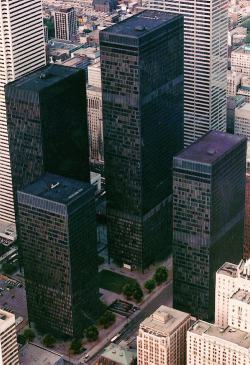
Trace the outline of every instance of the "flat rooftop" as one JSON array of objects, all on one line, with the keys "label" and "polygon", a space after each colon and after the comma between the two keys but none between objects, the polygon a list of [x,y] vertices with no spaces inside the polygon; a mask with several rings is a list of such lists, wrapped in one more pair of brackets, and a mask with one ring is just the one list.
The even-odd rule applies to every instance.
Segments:
[{"label": "flat rooftop", "polygon": [[156,29],[160,28],[167,23],[180,16],[179,14],[175,14],[164,12],[152,10],[145,10],[140,13],[134,15],[110,27],[105,29],[101,32],[107,33],[114,34],[126,37],[140,38],[151,32],[156,30]]},{"label": "flat rooftop", "polygon": [[0,310],[0,332],[3,327],[5,330],[7,323],[8,325],[8,321],[10,326],[13,323],[11,322],[15,323],[15,315],[9,312],[5,311],[1,309]]},{"label": "flat rooftop", "polygon": [[32,343],[28,343],[20,349],[19,353],[20,365],[62,365],[64,364],[63,359],[60,355],[50,350],[41,347],[37,345]]},{"label": "flat rooftop", "polygon": [[238,265],[227,262],[225,262],[217,271],[218,274],[220,274],[228,276],[235,278],[237,277],[237,273]]},{"label": "flat rooftop", "polygon": [[250,118],[250,103],[244,103],[240,105],[236,108],[236,112],[239,111],[240,111],[244,112],[249,113],[249,120]]},{"label": "flat rooftop", "polygon": [[232,51],[232,56],[234,53],[249,54],[250,57],[250,45],[243,45],[237,48]]},{"label": "flat rooftop", "polygon": [[7,90],[9,86],[10,87],[14,87],[18,89],[27,90],[32,90],[38,92],[49,87],[54,84],[61,81],[66,78],[79,72],[79,69],[71,67],[54,64],[51,65],[46,66],[21,78],[7,84]]},{"label": "flat rooftop", "polygon": [[101,356],[102,357],[111,361],[115,363],[115,364],[124,365],[131,365],[132,361],[136,358],[136,351],[125,348],[120,345],[112,344],[110,344],[104,351]]},{"label": "flat rooftop", "polygon": [[216,161],[228,153],[244,141],[246,140],[246,137],[225,133],[217,131],[210,131],[198,140],[182,151],[173,158],[178,159],[196,162],[198,163],[211,164],[215,163]]},{"label": "flat rooftop", "polygon": [[71,203],[72,201],[76,199],[79,194],[86,193],[93,190],[92,185],[80,181],[48,173],[47,173],[41,177],[33,183],[28,185],[21,190],[20,191],[24,193],[32,195],[52,201],[64,204],[66,205]]},{"label": "flat rooftop", "polygon": [[234,299],[241,302],[245,303],[250,304],[250,292],[246,290],[240,289],[230,297],[232,298],[230,299]]},{"label": "flat rooftop", "polygon": [[151,332],[155,334],[156,332],[161,335],[168,335],[175,331],[175,329],[179,327],[179,325],[189,318],[191,319],[190,314],[162,305],[149,317],[144,320],[140,325],[143,330],[150,333]]},{"label": "flat rooftop", "polygon": [[199,320],[190,328],[188,332],[198,334],[196,335],[203,336],[210,336],[214,338],[216,341],[216,338],[233,343],[243,348],[248,349],[250,350],[250,334],[247,332],[239,330],[235,328],[229,326],[225,328],[221,328],[215,325]]}]

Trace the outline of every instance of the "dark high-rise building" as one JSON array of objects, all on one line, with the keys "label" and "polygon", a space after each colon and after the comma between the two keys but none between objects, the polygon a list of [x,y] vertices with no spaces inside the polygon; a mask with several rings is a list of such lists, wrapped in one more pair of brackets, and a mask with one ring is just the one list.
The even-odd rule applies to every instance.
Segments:
[{"label": "dark high-rise building", "polygon": [[46,174],[31,184],[18,191],[18,209],[19,237],[23,252],[23,256],[29,321],[34,322],[39,328],[72,336],[82,335],[83,327],[90,323],[98,314],[98,280],[97,255],[94,188],[89,184],[51,174]]},{"label": "dark high-rise building", "polygon": [[213,319],[214,314],[215,272],[225,261],[237,263],[243,256],[244,209],[246,162],[246,138],[217,131],[211,131],[189,147],[181,152],[174,158],[173,167],[173,254],[174,280],[174,307],[187,311],[200,318],[207,320]]},{"label": "dark high-rise building", "polygon": [[8,84],[5,88],[8,125],[10,158],[13,184],[14,196],[17,190],[32,182],[45,172],[49,172],[83,181],[89,182],[89,164],[87,120],[85,75],[82,70],[58,65],[49,65]]},{"label": "dark high-rise building", "polygon": [[103,99],[104,143],[105,172],[107,196],[107,218],[109,253],[116,261],[120,261],[128,267],[142,270],[161,255],[169,250],[171,245],[169,214],[172,188],[172,157],[183,147],[183,19],[181,15],[174,15],[157,11],[144,11],[100,32],[101,62]]}]

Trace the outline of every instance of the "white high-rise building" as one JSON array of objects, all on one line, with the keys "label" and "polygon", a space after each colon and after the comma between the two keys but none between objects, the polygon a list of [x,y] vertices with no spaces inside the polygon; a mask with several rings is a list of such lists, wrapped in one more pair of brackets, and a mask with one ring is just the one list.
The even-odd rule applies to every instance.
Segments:
[{"label": "white high-rise building", "polygon": [[70,8],[66,9],[61,9],[57,11],[56,10],[54,14],[55,32],[55,37],[58,39],[73,41],[75,38],[77,34],[77,21],[76,12],[74,8]]},{"label": "white high-rise building", "polygon": [[[226,101],[227,79],[227,60],[228,0],[208,0],[204,1],[186,0],[142,0],[143,7],[175,13],[180,13],[184,15],[184,143],[186,147],[210,130],[226,131]],[[173,48],[179,45],[173,45]]]},{"label": "white high-rise building", "polygon": [[15,315],[5,311],[0,310],[0,365],[19,365],[18,350],[15,322]]},{"label": "white high-rise building", "polygon": [[[240,297],[244,298],[244,295],[237,293],[242,290],[243,290],[247,296],[247,292],[250,292],[250,259],[246,261],[243,260],[237,265],[226,262],[217,272],[216,275],[215,303],[215,324],[221,327],[226,327],[229,323],[229,314],[230,301],[233,300],[231,306],[235,304],[235,300],[239,301]],[[234,325],[236,328],[236,320]],[[244,299],[243,302],[244,305]],[[249,313],[250,316],[250,310]]]},{"label": "white high-rise building", "polygon": [[186,340],[186,333],[191,324],[191,318],[189,314],[162,305],[149,317],[144,320],[140,325],[139,332],[137,338],[137,365],[183,365],[185,362]]},{"label": "white high-rise building", "polygon": [[5,102],[4,86],[9,82],[26,74],[46,64],[42,10],[41,0],[1,0],[0,3],[0,221],[15,222],[14,204],[13,200],[12,183],[9,153],[8,137]]}]

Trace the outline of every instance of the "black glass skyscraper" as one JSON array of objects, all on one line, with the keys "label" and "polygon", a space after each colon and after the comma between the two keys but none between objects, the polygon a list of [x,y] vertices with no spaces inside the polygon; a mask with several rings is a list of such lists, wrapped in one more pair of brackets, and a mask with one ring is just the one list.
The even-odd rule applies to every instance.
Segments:
[{"label": "black glass skyscraper", "polygon": [[97,252],[95,210],[94,188],[89,184],[51,174],[46,174],[17,193],[18,197],[18,211],[19,237],[22,248],[29,321],[34,322],[38,328],[60,334],[66,334],[72,336],[82,336],[83,330],[88,325],[98,316],[99,306]]},{"label": "black glass skyscraper", "polygon": [[45,172],[49,172],[83,181],[89,182],[89,164],[87,123],[85,74],[82,70],[58,65],[51,65],[40,69],[6,85],[5,89],[11,166],[14,196],[17,190],[30,183],[40,176]]},{"label": "black glass skyscraper", "polygon": [[215,131],[211,131],[203,137],[178,154],[174,159],[173,166],[173,234],[174,303],[174,307],[191,313],[195,316],[207,320],[213,319],[214,309],[215,273],[224,262],[238,263],[243,256],[244,206],[246,162],[246,138]]},{"label": "black glass skyscraper", "polygon": [[172,158],[183,146],[183,16],[156,11],[144,11],[100,32],[101,62],[103,97],[104,142],[105,170],[107,197],[107,217],[109,253],[115,260],[134,268],[142,270],[169,250],[171,242],[170,199],[172,188]]}]

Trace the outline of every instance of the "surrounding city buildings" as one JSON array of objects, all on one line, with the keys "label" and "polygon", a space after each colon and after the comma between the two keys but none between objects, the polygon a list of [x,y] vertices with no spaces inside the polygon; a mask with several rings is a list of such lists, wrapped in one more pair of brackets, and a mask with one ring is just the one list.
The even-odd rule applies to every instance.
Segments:
[{"label": "surrounding city buildings", "polygon": [[242,75],[250,76],[250,46],[248,45],[244,45],[236,49],[231,52],[231,67],[232,71],[238,72],[244,74]]},{"label": "surrounding city buildings", "polygon": [[15,315],[11,313],[4,311],[1,308],[0,313],[0,365],[19,365],[18,350],[15,322]]},{"label": "surrounding city buildings", "polygon": [[96,364],[97,365],[135,365],[137,364],[136,359],[136,351],[128,348],[124,348],[123,346],[112,343],[106,348],[98,360]]},{"label": "surrounding city buildings", "polygon": [[235,124],[234,133],[242,136],[246,136],[250,142],[250,103],[244,103],[240,105],[235,109]]},{"label": "surrounding city buildings", "polygon": [[187,365],[242,365],[250,364],[250,355],[249,351],[250,345],[250,337],[249,332],[230,327],[223,328],[200,320],[193,325],[189,330],[187,334]]},{"label": "surrounding city buildings", "polygon": [[246,159],[246,138],[216,131],[211,131],[200,139],[174,157],[173,166],[173,264],[174,285],[173,292],[174,307],[181,310],[185,310],[195,316],[204,319],[212,319],[214,315],[214,303],[215,273],[225,261],[238,262],[242,258],[243,252],[244,214]]},{"label": "surrounding city buildings", "polygon": [[103,100],[104,142],[105,173],[107,197],[107,219],[109,255],[129,269],[134,268],[142,270],[158,258],[169,252],[171,239],[171,206],[172,180],[172,158],[183,146],[183,17],[162,12],[147,10],[102,31],[100,35]]},{"label": "surrounding city buildings", "polygon": [[8,222],[15,223],[15,217],[13,196],[12,189],[11,168],[10,164],[6,115],[4,85],[11,81],[40,67],[45,65],[46,61],[44,39],[44,33],[42,15],[41,0],[7,0],[0,2],[0,219]]},{"label": "surrounding city buildings", "polygon": [[88,75],[87,98],[88,124],[89,142],[90,165],[91,171],[101,172],[103,175],[104,165],[104,152],[103,129],[102,102],[101,74],[100,62],[88,66]]},{"label": "surrounding city buildings", "polygon": [[227,77],[227,95],[230,96],[235,96],[240,85],[242,76],[241,74],[234,71],[228,70]]},{"label": "surrounding city buildings", "polygon": [[55,38],[63,40],[73,41],[76,40],[77,30],[77,21],[76,12],[74,8],[67,8],[69,9],[64,9],[56,10],[54,14],[55,36]]},{"label": "surrounding city buildings", "polygon": [[184,15],[184,143],[186,147],[210,130],[215,130],[226,131],[226,100],[227,78],[227,60],[228,0],[219,0],[202,2],[191,0],[178,0],[174,1],[168,0],[142,0],[144,6],[153,9],[167,11],[173,13],[179,13]]},{"label": "surrounding city buildings", "polygon": [[33,183],[18,191],[18,215],[20,244],[22,248],[29,321],[35,323],[37,327],[47,331],[74,336],[81,336],[83,329],[99,315],[99,298],[98,281],[96,229],[94,190],[89,184],[51,174],[45,174]]},{"label": "surrounding city buildings", "polygon": [[186,352],[186,337],[187,331],[191,324],[191,315],[162,305],[149,317],[144,320],[140,325],[139,332],[137,338],[137,365],[181,365],[185,364]]},{"label": "surrounding city buildings", "polygon": [[83,70],[56,65],[50,65],[29,74],[11,83],[6,86],[6,99],[7,119],[9,135],[9,146],[14,194],[15,199],[17,190],[32,182],[45,172],[49,172],[64,176],[89,182],[88,140],[85,79]]},{"label": "surrounding city buildings", "polygon": [[[231,299],[235,294],[239,295],[243,291],[250,293],[250,261],[246,261],[241,260],[239,264],[234,264],[226,262],[222,266],[216,273],[216,280],[215,303],[215,324],[221,327],[227,326],[229,322],[229,318],[228,314],[230,305],[229,304]],[[247,319],[248,323],[250,320],[250,312],[248,312],[248,317],[242,316],[242,320]],[[243,329],[248,331],[249,325]],[[234,323],[234,327],[236,326]]]},{"label": "surrounding city buildings", "polygon": [[[250,165],[248,162],[247,167],[246,181],[245,196],[245,216],[244,235],[244,243],[243,258],[248,259],[250,259]],[[248,156],[246,160],[250,161],[250,156]],[[248,153],[249,155],[249,151],[248,149]]]}]

